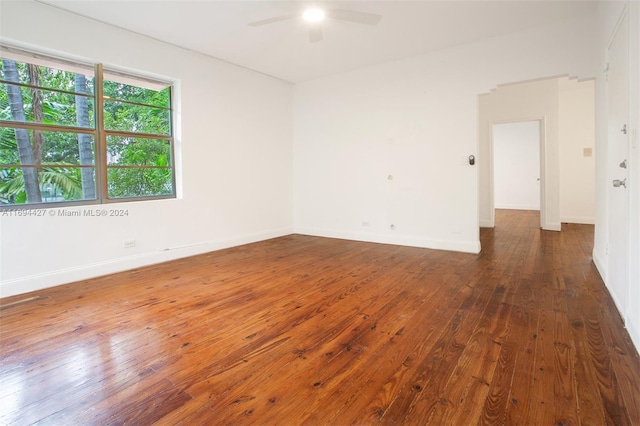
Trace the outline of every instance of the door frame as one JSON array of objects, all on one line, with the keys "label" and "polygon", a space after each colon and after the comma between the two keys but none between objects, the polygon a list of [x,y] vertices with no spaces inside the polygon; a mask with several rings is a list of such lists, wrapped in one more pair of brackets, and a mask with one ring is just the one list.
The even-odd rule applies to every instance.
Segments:
[{"label": "door frame", "polygon": [[494,155],[494,141],[493,126],[495,125],[528,122],[539,122],[539,155],[540,195],[540,228],[545,230],[546,220],[546,181],[546,156],[545,117],[527,117],[529,118],[495,121],[489,122],[489,157],[488,161],[489,171],[489,196],[490,218],[490,226],[495,228],[495,203],[494,194],[495,188]]}]

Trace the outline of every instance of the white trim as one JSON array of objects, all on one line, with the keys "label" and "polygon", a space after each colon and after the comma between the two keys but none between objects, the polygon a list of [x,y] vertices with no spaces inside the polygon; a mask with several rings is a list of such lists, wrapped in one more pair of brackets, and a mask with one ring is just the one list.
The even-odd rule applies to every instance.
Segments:
[{"label": "white trim", "polygon": [[625,326],[635,347],[640,349],[640,330],[636,329],[635,324],[631,321],[626,321]]},{"label": "white trim", "polygon": [[595,218],[593,217],[561,217],[561,222],[563,223],[584,224],[588,224],[592,225],[595,224]]},{"label": "white trim", "polygon": [[170,247],[160,251],[146,253],[89,264],[76,267],[63,269],[46,273],[27,276],[0,282],[0,297],[7,297],[39,290],[60,285],[142,267],[223,249],[265,240],[291,234],[292,229],[287,227],[228,239],[214,240],[178,247]]},{"label": "white trim", "polygon": [[546,223],[544,227],[541,228],[541,229],[549,231],[561,231],[561,223]]},{"label": "white trim", "polygon": [[443,250],[477,254],[480,252],[480,241],[462,241],[438,240],[409,236],[393,236],[382,234],[345,232],[343,231],[301,227],[293,229],[295,233],[300,234],[330,238],[386,244],[400,245],[413,247]]},{"label": "white trim", "polygon": [[609,294],[614,302],[618,312],[617,312],[620,316],[625,324],[625,328],[626,326],[627,318],[625,314],[624,314],[622,301],[617,297],[615,293],[611,291],[610,287],[605,286],[606,289]]},{"label": "white trim", "polygon": [[592,252],[592,259],[606,287],[607,279],[607,269],[606,264],[602,259],[599,252],[594,248]]}]

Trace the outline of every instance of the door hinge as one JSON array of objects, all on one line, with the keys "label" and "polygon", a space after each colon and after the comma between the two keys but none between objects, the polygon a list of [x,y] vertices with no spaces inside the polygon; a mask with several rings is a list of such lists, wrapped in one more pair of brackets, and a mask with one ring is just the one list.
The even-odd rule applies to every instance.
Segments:
[{"label": "door hinge", "polygon": [[605,81],[608,81],[608,72],[610,68],[609,63],[607,62],[603,71],[604,71],[605,77]]}]

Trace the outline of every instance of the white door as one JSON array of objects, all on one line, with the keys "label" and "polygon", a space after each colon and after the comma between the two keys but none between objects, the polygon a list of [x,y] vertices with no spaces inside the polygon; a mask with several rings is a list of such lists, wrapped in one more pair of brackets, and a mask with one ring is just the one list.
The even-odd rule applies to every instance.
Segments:
[{"label": "white door", "polygon": [[493,143],[493,160],[494,208],[501,209],[540,210],[540,121],[535,121],[494,124],[492,129]]},{"label": "white door", "polygon": [[630,282],[629,284],[629,193],[627,188],[629,147],[628,126],[628,19],[625,13],[608,48],[607,96],[608,110],[608,125],[609,227],[608,285],[622,315],[625,319],[628,311]]}]

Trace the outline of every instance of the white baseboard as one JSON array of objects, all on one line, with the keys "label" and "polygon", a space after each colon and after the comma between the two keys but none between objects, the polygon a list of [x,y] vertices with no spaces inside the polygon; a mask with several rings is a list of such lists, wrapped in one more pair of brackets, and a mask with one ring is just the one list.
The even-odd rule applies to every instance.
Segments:
[{"label": "white baseboard", "polygon": [[595,224],[595,218],[591,217],[561,217],[561,222],[565,223],[582,224],[588,224],[592,225]]},{"label": "white baseboard", "polygon": [[495,227],[491,220],[485,220],[481,219],[479,222],[479,226],[482,228],[493,228]]},{"label": "white baseboard", "polygon": [[554,231],[561,231],[561,223],[546,223],[542,228],[543,230]]},{"label": "white baseboard", "polygon": [[[606,265],[600,253],[594,248],[592,255],[593,261],[605,284],[607,291],[611,296],[617,308],[621,315],[625,316],[620,303],[615,294],[611,292],[607,284]],[[640,330],[638,325],[626,318],[625,322],[625,326],[636,349],[636,351],[640,352]]]},{"label": "white baseboard", "polygon": [[627,330],[636,349],[636,351],[640,353],[640,331],[633,322],[627,321],[626,326]]},{"label": "white baseboard", "polygon": [[131,256],[120,258],[53,271],[46,273],[21,277],[0,282],[0,297],[7,297],[39,290],[55,286],[115,273],[200,254],[222,249],[269,239],[291,234],[292,228],[283,228],[259,233],[244,235],[228,239],[207,241],[179,247],[171,247],[156,251],[138,254]]},{"label": "white baseboard", "polygon": [[331,238],[386,244],[400,245],[414,247],[435,249],[477,254],[481,251],[480,241],[451,241],[427,239],[423,238],[407,236],[391,236],[379,234],[361,233],[346,232],[340,231],[321,229],[300,227],[293,229],[295,233],[300,234]]},{"label": "white baseboard", "polygon": [[609,294],[614,302],[615,307],[616,306],[618,313],[620,317],[625,318],[625,317],[626,311],[625,313],[624,307],[617,295],[613,292],[611,290],[608,286],[605,286]]},{"label": "white baseboard", "polygon": [[595,265],[602,279],[606,286],[607,280],[607,271],[606,264],[601,256],[601,254],[594,248],[592,252],[592,258]]}]

